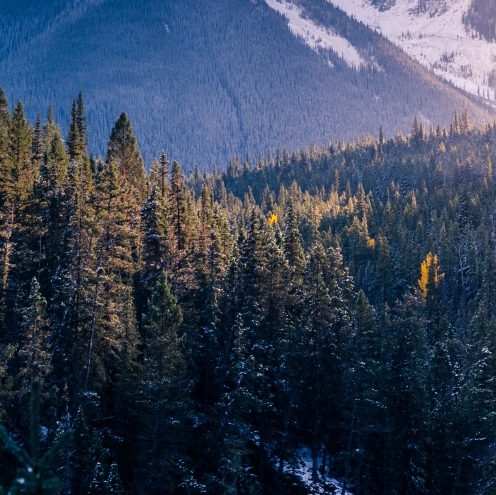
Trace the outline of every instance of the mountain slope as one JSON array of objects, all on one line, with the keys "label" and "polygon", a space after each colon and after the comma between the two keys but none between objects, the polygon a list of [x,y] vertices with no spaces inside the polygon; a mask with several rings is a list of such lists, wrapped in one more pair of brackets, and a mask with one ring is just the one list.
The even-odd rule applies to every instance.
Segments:
[{"label": "mountain slope", "polygon": [[[358,48],[367,63],[360,67],[350,66],[340,54],[326,49],[312,49],[292,35],[285,17],[261,0],[172,0],[165,2],[157,0],[86,0],[39,2],[34,8],[29,1],[6,0],[0,4],[0,70],[0,83],[11,101],[23,100],[30,118],[54,104],[56,117],[66,130],[72,100],[82,89],[88,115],[90,143],[98,143],[91,152],[103,155],[112,124],[123,109],[128,112],[148,165],[162,149],[189,168],[198,163],[204,169],[226,164],[233,154],[256,156],[280,148],[293,149],[337,139],[351,139],[367,133],[377,134],[380,124],[387,135],[410,130],[414,115],[429,123],[448,123],[456,110],[466,109],[479,120],[486,118],[484,112],[451,88],[442,84],[379,36],[322,0],[309,1],[303,8],[324,13],[329,29]],[[371,57],[380,62],[375,67]]]},{"label": "mountain slope", "polygon": [[496,42],[496,9],[493,0],[472,0],[468,10],[464,16],[463,20],[465,26],[474,30],[475,30],[478,35],[483,37],[488,41]]},{"label": "mountain slope", "polygon": [[489,0],[392,0],[388,1],[360,0],[328,0],[362,22],[376,29],[420,63],[463,90],[487,99],[494,103],[496,86],[494,76],[496,68],[496,48],[494,26],[496,15],[496,6]]}]

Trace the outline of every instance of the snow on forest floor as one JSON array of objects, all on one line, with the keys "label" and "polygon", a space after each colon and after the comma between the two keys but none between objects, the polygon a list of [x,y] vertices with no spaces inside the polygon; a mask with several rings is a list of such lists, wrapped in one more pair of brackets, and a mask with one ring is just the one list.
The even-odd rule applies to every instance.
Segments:
[{"label": "snow on forest floor", "polygon": [[467,32],[462,21],[463,13],[467,12],[471,0],[451,0],[436,3],[436,6],[424,12],[418,12],[418,0],[397,0],[391,8],[382,11],[371,5],[371,0],[327,0],[358,20],[378,31],[392,42],[403,49],[410,56],[426,67],[433,70],[436,74],[448,80],[456,86],[476,95],[489,96],[491,100],[495,100],[495,90],[488,85],[488,77],[492,70],[496,70],[496,43],[484,41],[471,31]]},{"label": "snow on forest floor", "polygon": [[[326,475],[322,475],[319,471],[319,481],[313,481],[312,476],[312,469],[313,463],[310,449],[305,447],[297,450],[295,460],[291,463],[285,463],[283,470],[285,473],[292,474],[298,477],[307,488],[310,494],[319,494],[352,495],[352,493],[346,490],[345,494],[342,493],[342,485],[335,479]],[[317,460],[319,466],[322,466],[322,458],[320,455]]]},{"label": "snow on forest floor", "polygon": [[302,10],[296,5],[290,2],[283,0],[265,0],[270,7],[285,16],[288,21],[289,28],[294,35],[300,38],[310,47],[317,52],[320,49],[329,49],[337,53],[351,67],[357,68],[361,65],[366,64],[365,60],[361,57],[356,48],[350,44],[348,40],[336,34],[330,30],[316,24],[311,20],[302,16]]}]

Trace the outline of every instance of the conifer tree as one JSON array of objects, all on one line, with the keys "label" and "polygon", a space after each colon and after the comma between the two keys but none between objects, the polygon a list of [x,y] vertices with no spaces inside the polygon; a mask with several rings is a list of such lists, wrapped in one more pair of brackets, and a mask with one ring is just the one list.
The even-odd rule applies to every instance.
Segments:
[{"label": "conifer tree", "polygon": [[141,385],[139,426],[137,434],[139,443],[145,447],[139,452],[135,469],[140,475],[148,493],[161,493],[165,485],[177,483],[177,467],[175,467],[175,459],[179,460],[183,454],[180,445],[184,440],[184,418],[181,412],[182,408],[185,364],[182,350],[183,346],[179,333],[179,328],[183,319],[182,312],[172,292],[164,271],[158,280],[148,304],[144,328],[144,340],[145,344],[143,377]]},{"label": "conifer tree", "polygon": [[[92,269],[94,275],[90,325],[85,330],[86,347],[84,390],[90,390],[96,385],[102,386],[108,379],[108,372],[114,368],[124,342],[125,326],[123,320],[127,289],[133,282],[136,269],[133,257],[133,248],[137,240],[137,233],[131,228],[135,221],[133,204],[130,200],[130,187],[113,162],[102,164],[96,180],[95,194],[92,199],[95,209],[95,257]],[[102,306],[106,311],[101,311]]]},{"label": "conifer tree", "polygon": [[171,262],[167,269],[175,276],[170,279],[175,293],[183,304],[187,302],[185,298],[187,290],[192,288],[194,280],[193,245],[198,225],[198,218],[195,209],[195,203],[193,197],[193,192],[189,190],[186,184],[186,179],[179,163],[174,160],[171,172],[170,197],[168,202],[169,220],[169,226],[168,235],[171,254]]},{"label": "conifer tree", "polygon": [[155,159],[150,170],[150,176],[149,178],[151,186],[155,185],[157,189],[157,193],[159,194],[161,198],[167,198],[169,191],[169,185],[168,181],[169,173],[169,167],[168,169],[169,162],[166,153],[162,152],[159,162]]},{"label": "conifer tree", "polygon": [[194,247],[193,257],[195,284],[195,288],[191,304],[191,309],[195,314],[195,318],[187,322],[197,331],[191,331],[189,337],[189,345],[196,368],[203,379],[198,381],[196,393],[203,403],[205,413],[212,401],[212,397],[216,397],[212,376],[219,359],[220,348],[219,350],[218,308],[221,291],[220,277],[224,270],[221,248],[214,219],[213,200],[213,193],[204,185],[200,197],[198,237]]},{"label": "conifer tree", "polygon": [[81,91],[77,99],[73,101],[71,116],[71,121],[67,141],[67,149],[70,160],[78,166],[79,170],[78,174],[79,178],[79,185],[80,193],[84,195],[88,193],[91,188],[93,180],[93,174],[92,167],[87,148],[87,132],[86,117],[84,113],[84,105]]},{"label": "conifer tree", "polygon": [[69,169],[69,158],[66,154],[62,139],[60,128],[53,122],[47,122],[45,129],[45,148],[43,161],[40,170],[40,177],[43,206],[43,215],[45,224],[45,228],[49,225],[51,229],[47,233],[47,248],[51,254],[56,254],[61,240],[61,235],[64,227],[62,215],[64,210],[63,205],[63,190]]},{"label": "conifer tree", "polygon": [[22,344],[18,352],[19,365],[17,378],[18,382],[18,394],[21,401],[29,387],[30,380],[37,379],[42,386],[49,379],[49,375],[51,371],[51,346],[49,340],[48,328],[47,304],[46,300],[40,292],[40,286],[36,278],[32,278],[30,293],[27,301],[28,306],[20,311],[21,319],[21,323],[20,327],[22,336]]},{"label": "conifer tree", "polygon": [[105,481],[105,489],[104,493],[107,495],[122,495],[123,491],[122,483],[120,477],[118,470],[117,462],[112,462],[107,479]]},{"label": "conifer tree", "polygon": [[301,275],[304,268],[305,261],[301,241],[302,237],[299,231],[297,216],[294,203],[290,201],[288,206],[286,226],[285,228],[283,240],[284,244],[284,252],[288,265],[291,276],[295,278],[296,284]]},{"label": "conifer tree", "polygon": [[70,159],[82,165],[88,160],[87,143],[86,132],[87,134],[86,118],[84,114],[84,105],[81,91],[76,99],[73,102],[71,116],[71,121],[67,141],[67,146]]},{"label": "conifer tree", "polygon": [[158,279],[166,268],[170,268],[170,254],[168,234],[167,213],[163,206],[163,197],[160,196],[157,186],[154,183],[149,196],[143,204],[141,211],[141,245],[140,252],[141,256],[140,279],[139,284],[140,288],[138,296],[139,300],[138,307],[140,318],[142,313],[146,311],[146,305],[156,285]]},{"label": "conifer tree", "polygon": [[426,428],[428,423],[427,396],[428,349],[427,344],[426,322],[422,315],[421,302],[418,297],[407,294],[396,306],[393,313],[390,342],[391,347],[390,364],[386,386],[387,393],[385,399],[389,411],[390,431],[388,446],[391,450],[388,456],[390,464],[386,469],[390,476],[391,490],[398,490],[404,493],[414,493],[424,490],[426,479],[425,465],[426,451]]},{"label": "conifer tree", "polygon": [[42,161],[44,156],[45,144],[44,140],[42,124],[41,120],[41,116],[42,115],[38,114],[33,132],[32,145],[32,155],[33,166],[37,168],[41,167]]},{"label": "conifer tree", "polygon": [[[49,311],[54,344],[53,351],[53,360],[58,371],[57,376],[62,383],[69,382],[72,399],[70,410],[73,415],[77,414],[80,398],[83,348],[82,331],[91,325],[91,316],[89,302],[94,294],[95,239],[97,230],[93,205],[80,195],[79,183],[80,169],[77,164],[71,162],[61,198],[59,215],[60,223],[64,227],[61,233],[59,245],[51,244],[57,250],[48,258],[46,278],[51,301]],[[49,238],[46,245],[50,245]]]},{"label": "conifer tree", "polygon": [[110,139],[108,143],[106,159],[107,163],[114,162],[118,169],[121,175],[135,190],[135,194],[142,198],[145,193],[147,180],[144,165],[144,161],[138,148],[138,144],[128,117],[126,113],[122,112],[115,124],[111,132]]},{"label": "conifer tree", "polygon": [[[37,242],[40,231],[40,205],[37,188],[39,178],[38,172],[32,161],[32,128],[25,118],[23,105],[20,101],[15,108],[8,134],[9,138],[8,155],[4,172],[0,178],[0,187],[3,191],[5,200],[1,214],[3,218],[4,237],[2,266],[4,270],[2,274],[5,310],[3,317],[6,325],[8,321],[12,331],[18,323],[18,317],[15,313],[15,304],[22,308],[28,296],[31,278],[36,275],[37,261],[39,257]],[[14,334],[9,337],[15,340]]]},{"label": "conifer tree", "polygon": [[377,236],[375,245],[376,257],[374,280],[374,287],[371,296],[372,302],[379,304],[391,304],[395,301],[394,284],[394,269],[393,260],[391,254],[391,248],[386,237],[380,232]]},{"label": "conifer tree", "polygon": [[323,439],[331,449],[345,449],[343,444],[332,445],[334,439],[329,436],[330,425],[326,418],[334,416],[334,422],[342,415],[345,403],[344,374],[348,364],[350,339],[352,335],[352,308],[353,284],[343,264],[339,247],[331,248],[326,252],[321,243],[316,242],[311,250],[305,274],[305,283],[302,319],[304,326],[303,342],[301,346],[305,357],[300,359],[305,362],[303,386],[300,392],[302,403],[311,403],[312,407],[305,410],[301,419],[310,433],[313,461],[313,479],[317,478],[317,455]]},{"label": "conifer tree", "polygon": [[93,495],[104,495],[107,493],[105,483],[105,474],[104,469],[101,463],[97,461],[94,471],[92,480],[89,486],[88,494]]},{"label": "conifer tree", "polygon": [[186,211],[187,193],[185,183],[185,178],[181,168],[178,162],[174,161],[171,172],[171,202],[170,200],[172,233],[173,233],[176,245],[176,250],[179,252],[183,251],[186,247],[187,242],[186,221]]},{"label": "conifer tree", "polygon": [[2,168],[2,173],[0,177],[0,189],[2,193],[4,202],[9,203],[23,201],[32,187],[34,177],[32,172],[31,161],[32,153],[31,149],[32,143],[32,135],[31,128],[24,115],[24,108],[22,103],[18,102],[13,113],[8,131],[7,138],[6,157],[5,164]]},{"label": "conifer tree", "polygon": [[4,92],[2,88],[0,88],[0,164],[2,171],[5,166],[5,161],[7,156],[8,138],[8,129],[9,131],[11,117],[9,111],[9,104]]},{"label": "conifer tree", "polygon": [[[139,334],[132,288],[128,287],[126,291],[123,312],[121,318],[123,329],[122,341],[116,365],[115,377],[113,381],[112,406],[110,410],[115,414],[115,418],[112,422],[114,431],[118,434],[121,440],[115,450],[116,457],[119,461],[124,476],[122,481],[130,482],[133,470],[135,443],[137,439],[137,419],[139,415],[140,389],[143,367],[143,340]],[[110,470],[107,485],[111,482],[113,489],[117,490],[121,480],[116,464],[112,463]]]},{"label": "conifer tree", "polygon": [[[366,476],[366,464],[373,470],[380,470],[380,443],[377,439],[385,429],[381,413],[384,407],[381,390],[382,384],[382,335],[374,310],[367,300],[364,292],[360,289],[353,313],[353,330],[349,356],[344,376],[344,384],[348,401],[345,412],[349,426],[348,432],[348,444],[345,456],[345,483],[351,478],[370,491],[380,490],[378,486],[367,486],[370,481],[370,477]],[[369,456],[367,460],[363,457],[366,451]]]},{"label": "conifer tree", "polygon": [[261,315],[263,308],[259,300],[260,293],[261,279],[260,272],[263,261],[262,242],[259,224],[259,218],[254,208],[251,213],[248,228],[245,236],[240,236],[239,243],[239,280],[240,294],[239,307],[238,311],[241,311],[243,317],[244,335],[252,334],[252,339],[254,339],[261,320]]},{"label": "conifer tree", "polygon": [[63,469],[66,478],[65,481],[66,492],[76,495],[81,495],[89,493],[93,490],[98,493],[105,493],[107,473],[110,465],[108,449],[104,447],[103,440],[104,440],[102,432],[95,427],[90,427],[86,420],[84,412],[82,407],[80,407],[73,421],[72,429],[74,440],[65,451],[65,465]]}]

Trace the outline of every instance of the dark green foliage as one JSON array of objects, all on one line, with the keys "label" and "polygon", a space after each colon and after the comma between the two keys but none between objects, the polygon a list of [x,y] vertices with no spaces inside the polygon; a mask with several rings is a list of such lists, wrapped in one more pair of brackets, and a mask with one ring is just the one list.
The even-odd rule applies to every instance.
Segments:
[{"label": "dark green foliage", "polygon": [[78,99],[73,101],[73,105],[71,115],[71,122],[68,134],[67,145],[70,159],[80,163],[82,163],[88,159],[86,145],[87,147],[86,136],[87,127],[85,122],[86,118],[84,114],[84,105],[82,97],[82,93],[79,93]]},{"label": "dark green foliage", "polygon": [[16,458],[19,464],[23,466],[19,469],[8,494],[15,495],[19,494],[34,495],[50,494],[59,492],[61,485],[60,481],[51,475],[55,458],[59,451],[65,448],[70,441],[73,433],[68,430],[61,434],[55,443],[40,457],[40,383],[35,380],[32,384],[30,407],[31,426],[30,449],[29,453],[14,442],[3,426],[0,425],[0,436],[6,447]]},{"label": "dark green foliage", "polygon": [[6,149],[6,156],[0,179],[4,201],[9,204],[15,203],[18,208],[17,202],[24,201],[34,182],[33,171],[31,164],[32,149],[31,151],[32,139],[31,128],[24,115],[24,107],[22,103],[18,102],[13,113],[7,137],[8,143]]},{"label": "dark green foliage", "polygon": [[42,384],[48,379],[51,371],[51,350],[49,340],[49,334],[47,308],[47,303],[40,291],[40,286],[36,278],[33,278],[27,303],[27,307],[19,310],[21,319],[20,330],[24,344],[18,351],[18,375],[16,378],[19,397],[19,405],[24,404],[23,397],[29,388],[30,383],[34,378]]},{"label": "dark green foliage", "polygon": [[122,177],[129,182],[129,184],[135,188],[135,194],[142,194],[145,189],[146,181],[146,174],[144,166],[144,161],[138,148],[137,141],[129,120],[125,112],[122,112],[120,116],[112,130],[108,144],[106,159],[107,163],[114,163]]},{"label": "dark green foliage", "polygon": [[3,89],[0,89],[0,162],[4,168],[7,151],[8,141],[8,131],[11,117],[9,111],[9,105]]},{"label": "dark green foliage", "polygon": [[[43,129],[39,120],[32,131],[19,104],[12,116],[5,116],[9,136],[28,134],[19,166],[24,179],[9,171],[10,183],[0,183],[4,201],[0,206],[1,259],[0,416],[19,446],[28,445],[30,418],[26,408],[28,384],[35,377],[43,386],[43,404],[34,430],[44,432],[29,454],[10,443],[16,454],[31,462],[51,461],[42,476],[60,478],[62,485],[47,483],[44,488],[74,495],[93,493],[292,494],[331,490],[332,477],[340,484],[337,490],[359,494],[490,493],[494,488],[496,375],[496,314],[491,300],[496,288],[494,210],[496,194],[492,165],[496,159],[496,124],[472,129],[467,114],[456,118],[451,131],[422,129],[417,120],[410,135],[332,145],[257,159],[256,166],[234,159],[225,172],[184,174],[178,161],[170,169],[164,152],[146,180],[128,120],[122,119],[126,143],[115,141],[116,153],[126,149],[135,157],[120,171],[125,156],[87,162],[82,140],[79,158],[71,148],[85,125],[80,97],[74,105],[72,143],[67,153],[51,111]],[[35,455],[70,426],[77,440],[43,457]],[[0,452],[0,482],[12,484],[17,460],[6,450]],[[308,482],[297,473],[304,451]],[[12,493],[26,493],[18,483]]]}]

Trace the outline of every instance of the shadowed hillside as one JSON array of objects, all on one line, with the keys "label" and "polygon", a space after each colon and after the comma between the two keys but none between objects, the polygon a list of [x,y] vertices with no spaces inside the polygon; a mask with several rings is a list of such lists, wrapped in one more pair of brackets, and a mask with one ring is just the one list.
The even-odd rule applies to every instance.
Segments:
[{"label": "shadowed hillside", "polygon": [[233,154],[256,156],[280,148],[294,149],[314,143],[324,144],[331,139],[346,139],[377,131],[377,122],[382,123],[385,135],[409,130],[413,114],[425,121],[448,123],[456,111],[469,106],[469,112],[481,121],[483,113],[457,92],[440,83],[379,36],[321,0],[305,3],[307,8],[321,13],[329,27],[345,33],[361,52],[374,55],[382,69],[350,69],[335,53],[317,54],[289,33],[284,18],[270,9],[263,0],[169,0],[134,0],[130,1],[106,0],[32,3],[9,0],[0,3],[0,83],[12,103],[22,98],[29,118],[34,122],[36,110],[55,104],[55,116],[66,131],[68,125],[72,100],[81,89],[87,103],[89,134],[93,155],[103,154],[112,124],[124,107],[130,116],[147,164],[164,149],[188,169],[198,163],[204,169],[210,169],[215,162],[224,166]]}]

